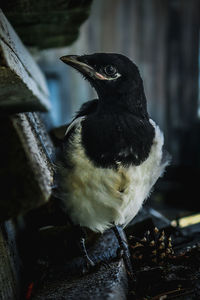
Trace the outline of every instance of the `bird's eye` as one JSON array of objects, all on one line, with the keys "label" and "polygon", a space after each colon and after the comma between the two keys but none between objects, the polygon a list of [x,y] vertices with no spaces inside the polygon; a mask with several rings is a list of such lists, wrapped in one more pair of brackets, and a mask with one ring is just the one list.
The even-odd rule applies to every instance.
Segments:
[{"label": "bird's eye", "polygon": [[104,67],[104,73],[109,76],[114,76],[115,75],[117,71],[116,68],[111,65],[106,65],[108,66]]}]

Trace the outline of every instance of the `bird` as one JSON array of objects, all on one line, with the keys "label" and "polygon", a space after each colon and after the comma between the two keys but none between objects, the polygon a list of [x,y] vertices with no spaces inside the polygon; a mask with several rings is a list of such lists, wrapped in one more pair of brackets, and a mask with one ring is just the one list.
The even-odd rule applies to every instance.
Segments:
[{"label": "bird", "polygon": [[[124,55],[115,53],[95,53],[83,55],[67,55],[60,57],[61,61],[78,71],[96,91],[98,98],[84,103],[68,126],[64,135],[60,149],[60,159],[57,178],[59,199],[60,197],[63,209],[73,224],[102,234],[108,229],[113,228],[125,253],[127,249],[122,241],[119,227],[125,228],[136,215],[149,195],[156,181],[163,173],[170,160],[164,156],[164,139],[163,134],[158,125],[149,117],[143,83],[139,70],[135,63]],[[83,251],[91,266],[93,261],[88,257],[84,242],[85,238],[81,239]],[[125,263],[130,268],[130,264],[126,258]]]}]

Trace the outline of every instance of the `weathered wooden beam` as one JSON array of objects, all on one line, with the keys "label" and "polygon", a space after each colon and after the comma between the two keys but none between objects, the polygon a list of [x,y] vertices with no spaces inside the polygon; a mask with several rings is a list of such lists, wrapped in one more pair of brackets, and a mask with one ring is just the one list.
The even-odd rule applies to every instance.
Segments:
[{"label": "weathered wooden beam", "polygon": [[45,79],[41,71],[28,51],[24,46],[7,19],[6,18],[1,9],[0,10],[0,112],[14,112],[37,111],[46,111],[50,106],[48,98],[48,91]]},{"label": "weathered wooden beam", "polygon": [[[38,273],[38,277],[41,278],[40,283],[35,289],[31,299],[35,300],[48,299],[69,299],[73,300],[78,299],[106,299],[104,300],[118,299],[122,300],[126,299],[128,286],[126,270],[122,258],[118,259],[116,256],[119,246],[117,239],[112,229],[101,235],[94,235],[86,245],[88,254],[96,265],[96,268],[92,269],[84,276],[80,276],[85,266],[85,258],[81,255],[80,251],[77,247],[77,240],[75,228],[57,227],[52,227],[40,230],[35,238],[35,252],[39,254],[34,266],[37,266]],[[101,265],[102,262],[109,264],[107,268]],[[123,240],[126,240],[125,235]]]},{"label": "weathered wooden beam", "polygon": [[101,266],[95,273],[91,273],[86,276],[83,276],[70,281],[66,278],[57,279],[57,281],[49,281],[42,285],[40,290],[34,295],[32,299],[35,300],[53,299],[57,300],[61,299],[66,300],[86,299],[90,300],[95,299],[99,299],[109,300],[114,299],[119,300],[123,300],[127,299],[127,284],[126,273],[124,265],[122,259],[116,262],[110,262],[108,268]]},{"label": "weathered wooden beam", "polygon": [[53,147],[46,131],[37,113],[21,113],[0,119],[0,134],[1,138],[0,159],[0,188],[2,197],[0,199],[0,221],[22,214],[47,202],[51,195],[51,188],[53,180],[53,172],[52,167],[48,160],[47,151],[50,156],[53,150]]},{"label": "weathered wooden beam", "polygon": [[45,48],[66,46],[77,40],[80,25],[88,18],[92,0],[67,0],[63,1],[57,0],[49,0],[51,1],[44,0],[40,1],[20,0],[15,1],[13,0],[7,0],[0,6],[13,25],[25,44],[29,46],[33,46],[39,48]]}]

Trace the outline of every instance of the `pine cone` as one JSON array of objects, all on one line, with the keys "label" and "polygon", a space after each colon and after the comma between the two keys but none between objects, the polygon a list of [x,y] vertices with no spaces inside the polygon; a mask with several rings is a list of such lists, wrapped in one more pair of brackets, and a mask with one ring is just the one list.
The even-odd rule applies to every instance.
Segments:
[{"label": "pine cone", "polygon": [[174,253],[172,246],[171,239],[171,237],[166,235],[164,231],[165,230],[161,231],[156,227],[151,231],[146,231],[143,238],[138,238],[134,236],[129,236],[129,244],[133,265],[161,265],[168,259],[173,257]]}]

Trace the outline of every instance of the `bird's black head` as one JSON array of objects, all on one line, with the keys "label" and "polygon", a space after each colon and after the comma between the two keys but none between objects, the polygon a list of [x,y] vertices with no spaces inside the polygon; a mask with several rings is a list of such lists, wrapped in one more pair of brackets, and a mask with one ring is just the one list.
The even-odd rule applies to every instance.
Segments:
[{"label": "bird's black head", "polygon": [[79,56],[73,55],[69,55],[61,57],[61,60],[65,63],[73,67],[81,73],[90,83],[95,89],[103,106],[109,106],[127,109],[136,114],[147,114],[146,109],[146,101],[143,88],[143,83],[137,66],[129,59],[124,55],[112,53],[94,53],[96,54]]}]

